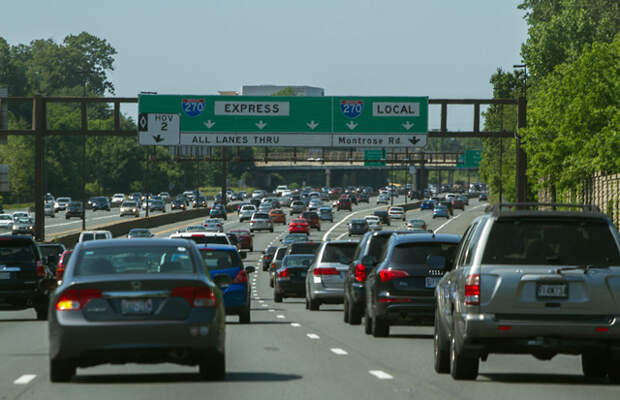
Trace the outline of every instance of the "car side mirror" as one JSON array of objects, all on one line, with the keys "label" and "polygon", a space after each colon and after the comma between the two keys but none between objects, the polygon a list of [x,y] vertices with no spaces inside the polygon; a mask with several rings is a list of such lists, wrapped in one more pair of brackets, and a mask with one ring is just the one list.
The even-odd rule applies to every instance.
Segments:
[{"label": "car side mirror", "polygon": [[246,273],[254,273],[255,271],[255,267],[253,266],[249,266],[245,267],[245,269]]},{"label": "car side mirror", "polygon": [[213,280],[216,285],[221,288],[225,288],[229,286],[232,282],[232,278],[229,275],[225,274],[217,274],[213,276]]}]

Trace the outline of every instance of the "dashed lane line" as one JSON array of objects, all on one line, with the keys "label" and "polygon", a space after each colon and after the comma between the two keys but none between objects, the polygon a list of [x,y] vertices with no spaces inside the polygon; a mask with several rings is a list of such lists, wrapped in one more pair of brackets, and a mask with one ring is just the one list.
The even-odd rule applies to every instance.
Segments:
[{"label": "dashed lane line", "polygon": [[280,319],[284,319],[287,318],[283,315],[277,315],[276,318]]},{"label": "dashed lane line", "polygon": [[331,348],[330,351],[337,355],[348,355],[348,352],[340,348]]},{"label": "dashed lane line", "polygon": [[393,376],[383,371],[379,370],[369,370],[368,372],[379,379],[384,380],[389,380],[393,379]]},{"label": "dashed lane line", "polygon": [[316,340],[320,339],[320,336],[316,334],[312,333],[309,333],[306,335],[309,339]]},{"label": "dashed lane line", "polygon": [[301,324],[293,322],[294,323],[289,324],[293,327],[301,327]]},{"label": "dashed lane line", "polygon": [[13,383],[17,385],[25,385],[29,383],[34,379],[36,378],[36,375],[32,374],[24,374],[15,380]]}]

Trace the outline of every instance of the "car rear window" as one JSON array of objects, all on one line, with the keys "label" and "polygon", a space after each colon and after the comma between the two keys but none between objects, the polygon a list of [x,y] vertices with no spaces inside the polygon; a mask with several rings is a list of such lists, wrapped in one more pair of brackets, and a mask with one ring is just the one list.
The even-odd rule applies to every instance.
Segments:
[{"label": "car rear window", "polygon": [[620,252],[617,244],[607,223],[602,220],[547,220],[508,219],[500,220],[493,224],[485,249],[482,262],[492,264],[519,265],[523,264],[530,265],[620,265]]},{"label": "car rear window", "polygon": [[270,218],[268,214],[264,213],[256,213],[253,215],[253,219],[268,219]]},{"label": "car rear window", "polygon": [[9,263],[33,263],[35,259],[35,251],[31,243],[22,240],[14,241],[16,240],[8,241],[2,240],[0,243],[0,264]]},{"label": "car rear window", "polygon": [[301,266],[310,266],[314,259],[314,255],[287,255],[282,262],[282,266],[292,267]]},{"label": "car rear window", "polygon": [[326,245],[322,255],[321,262],[325,263],[329,262],[336,263],[340,262],[341,258],[352,259],[356,249],[358,243],[354,242],[348,243],[330,243]]},{"label": "car rear window", "polygon": [[94,235],[91,233],[84,233],[82,236],[82,241],[87,241],[94,240]]},{"label": "car rear window", "polygon": [[229,268],[236,267],[240,267],[242,264],[237,252],[226,250],[215,250],[201,249],[200,252],[205,265],[206,265],[209,270]]},{"label": "car rear window", "polygon": [[447,262],[454,258],[458,243],[432,242],[417,242],[415,243],[405,243],[395,246],[393,250],[389,261],[392,265],[413,267],[426,265],[428,256],[444,256]]},{"label": "car rear window", "polygon": [[379,260],[379,258],[384,252],[387,243],[390,238],[390,235],[376,235],[371,238],[368,247],[367,255],[375,258],[375,260]]},{"label": "car rear window", "polygon": [[102,233],[96,233],[95,235],[95,239],[99,240],[103,240],[107,239],[107,238],[106,234]]},{"label": "car rear window", "polygon": [[79,252],[75,265],[74,276],[81,276],[106,275],[145,273],[149,274],[166,273],[194,273],[195,269],[188,248],[181,246],[145,246],[123,247],[104,247],[84,250]]},{"label": "car rear window", "polygon": [[274,255],[274,260],[278,261],[283,259],[287,249],[286,247],[282,247],[277,249],[275,254]]},{"label": "car rear window", "polygon": [[317,251],[320,246],[320,245],[319,241],[315,243],[293,243],[290,245],[290,249],[289,254],[313,254]]},{"label": "car rear window", "polygon": [[[48,245],[44,246],[39,246],[39,249],[43,257],[48,256],[46,257],[53,256],[58,256],[65,250],[60,246],[51,246]],[[1,257],[0,257],[1,260],[3,258]]]},{"label": "car rear window", "polygon": [[190,240],[191,240],[198,244],[230,244],[226,237],[224,236],[212,236],[196,235],[198,236],[185,237],[183,238]]}]

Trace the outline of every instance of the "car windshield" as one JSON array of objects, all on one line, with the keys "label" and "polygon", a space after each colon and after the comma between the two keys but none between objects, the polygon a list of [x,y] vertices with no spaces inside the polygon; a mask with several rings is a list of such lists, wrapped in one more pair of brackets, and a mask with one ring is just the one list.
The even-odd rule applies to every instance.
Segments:
[{"label": "car windshield", "polygon": [[225,235],[220,236],[220,235],[215,236],[199,235],[194,235],[187,237],[181,237],[185,239],[191,240],[198,244],[230,244]]},{"label": "car windshield", "polygon": [[133,237],[150,237],[151,235],[150,231],[146,230],[131,230],[129,234]]},{"label": "car windshield", "polygon": [[201,249],[200,252],[205,265],[206,265],[209,270],[229,268],[236,267],[240,267],[242,264],[238,254],[236,251],[224,250],[217,250]]},{"label": "car windshield", "polygon": [[354,254],[357,247],[357,242],[348,242],[346,243],[328,243],[325,247],[320,262],[325,263],[340,263],[342,258],[344,258],[348,260],[352,259]]},{"label": "car windshield", "polygon": [[403,243],[394,247],[389,261],[390,265],[399,266],[426,266],[428,256],[443,256],[447,260],[453,259],[458,243],[432,242],[415,242],[413,243]]},{"label": "car windshield", "polygon": [[145,273],[149,274],[166,273],[179,273],[190,274],[196,271],[187,247],[181,246],[160,246],[140,246],[132,247],[122,246],[85,249],[79,252],[75,265],[74,276],[81,276],[106,275]]},{"label": "car windshield", "polygon": [[32,244],[22,241],[2,241],[0,245],[0,263],[32,263],[35,257],[33,248]]},{"label": "car windshield", "polygon": [[135,202],[124,202],[122,205],[122,207],[136,207],[137,203]]},{"label": "car windshield", "polygon": [[600,265],[607,266],[611,265],[620,266],[620,251],[609,227],[606,222],[598,220],[548,220],[507,219],[497,221],[492,227],[482,260],[486,264],[523,265]]}]

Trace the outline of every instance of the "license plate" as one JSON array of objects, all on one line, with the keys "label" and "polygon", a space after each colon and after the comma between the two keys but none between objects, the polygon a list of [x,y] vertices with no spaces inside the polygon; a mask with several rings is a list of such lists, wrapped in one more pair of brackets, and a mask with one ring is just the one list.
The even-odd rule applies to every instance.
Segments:
[{"label": "license plate", "polygon": [[121,302],[121,308],[122,314],[148,314],[152,313],[153,305],[151,299],[141,299],[137,300],[131,299],[123,299]]},{"label": "license plate", "polygon": [[441,278],[439,277],[426,277],[425,280],[425,287],[428,288],[435,288]]},{"label": "license plate", "polygon": [[567,284],[563,283],[559,284],[555,284],[537,283],[537,287],[536,294],[537,292],[537,297],[547,299],[559,299],[568,298],[568,288]]},{"label": "license plate", "polygon": [[11,276],[10,272],[0,272],[0,280],[7,280],[11,278]]}]

